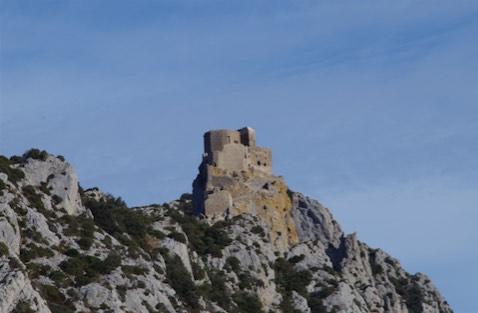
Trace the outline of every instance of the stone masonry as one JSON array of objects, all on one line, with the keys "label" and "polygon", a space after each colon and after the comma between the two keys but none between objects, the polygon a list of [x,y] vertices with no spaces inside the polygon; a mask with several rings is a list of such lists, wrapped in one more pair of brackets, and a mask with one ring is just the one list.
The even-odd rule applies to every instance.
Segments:
[{"label": "stone masonry", "polygon": [[196,213],[213,221],[227,219],[240,214],[247,213],[261,218],[271,229],[271,238],[278,250],[284,250],[292,244],[297,242],[297,234],[291,211],[292,205],[283,177],[272,175],[272,154],[270,149],[256,146],[256,139],[255,132],[252,128],[246,127],[238,130],[212,130],[204,133],[204,152],[198,175],[193,184],[193,202]]}]

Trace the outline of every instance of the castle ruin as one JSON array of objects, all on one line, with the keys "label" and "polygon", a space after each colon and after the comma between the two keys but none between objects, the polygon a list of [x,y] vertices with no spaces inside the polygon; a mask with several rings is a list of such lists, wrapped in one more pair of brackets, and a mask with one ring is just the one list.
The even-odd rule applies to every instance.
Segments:
[{"label": "castle ruin", "polygon": [[260,171],[269,174],[272,172],[272,153],[270,149],[256,146],[256,140],[255,131],[249,127],[245,127],[236,131],[232,130],[213,130],[209,131],[204,134],[204,163],[220,168],[235,171],[247,171],[245,170]]},{"label": "castle ruin", "polygon": [[284,249],[292,242],[298,240],[291,214],[291,201],[288,195],[288,189],[282,177],[272,175],[272,153],[270,149],[256,146],[256,133],[251,127],[245,127],[238,130],[210,130],[204,134],[204,151],[198,175],[193,184],[193,205],[196,213],[212,221],[225,219],[245,213],[260,217],[274,230],[272,239],[280,249]]}]

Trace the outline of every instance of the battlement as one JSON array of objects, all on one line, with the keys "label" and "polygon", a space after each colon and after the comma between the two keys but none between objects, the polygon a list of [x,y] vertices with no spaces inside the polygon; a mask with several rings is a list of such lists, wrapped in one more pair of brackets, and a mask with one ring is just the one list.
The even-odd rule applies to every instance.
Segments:
[{"label": "battlement", "polygon": [[206,164],[223,169],[236,171],[257,170],[271,175],[272,170],[272,153],[270,149],[256,146],[256,142],[255,131],[249,127],[245,127],[238,130],[227,130],[227,129],[207,131],[204,135],[204,160]]}]

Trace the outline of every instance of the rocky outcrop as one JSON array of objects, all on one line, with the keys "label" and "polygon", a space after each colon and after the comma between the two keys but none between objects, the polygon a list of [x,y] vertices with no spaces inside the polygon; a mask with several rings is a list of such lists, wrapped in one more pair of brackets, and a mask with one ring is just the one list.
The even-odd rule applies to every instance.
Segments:
[{"label": "rocky outcrop", "polygon": [[[78,181],[77,176],[71,165],[64,161],[60,158],[49,155],[43,160],[41,159],[28,158],[25,163],[20,166],[25,174],[24,184],[43,188],[49,191],[56,206],[65,210],[69,215],[78,215],[85,212],[81,204],[78,187]],[[46,202],[46,206],[51,207],[50,203]]]},{"label": "rocky outcrop", "polygon": [[[79,188],[73,171],[67,163],[55,156],[35,153],[33,157],[0,159],[0,312],[115,312],[181,312],[195,313],[218,312],[257,313],[278,312],[325,313],[452,313],[451,309],[425,274],[407,274],[398,261],[379,249],[372,249],[358,239],[356,234],[344,234],[330,212],[318,202],[299,193],[289,191],[281,178],[269,175],[241,173],[231,179],[230,172],[216,172],[215,179],[222,182],[234,180],[227,190],[233,199],[235,212],[222,218],[199,219],[195,214],[190,195],[184,195],[178,200],[163,204],[128,209],[124,202],[95,188],[84,191]],[[281,241],[277,232],[287,229],[287,241]],[[292,228],[296,236],[290,238]]]}]

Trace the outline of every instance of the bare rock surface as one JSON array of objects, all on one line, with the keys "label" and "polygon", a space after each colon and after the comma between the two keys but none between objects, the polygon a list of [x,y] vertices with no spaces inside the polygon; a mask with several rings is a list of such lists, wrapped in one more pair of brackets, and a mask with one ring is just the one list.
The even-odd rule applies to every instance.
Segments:
[{"label": "bare rock surface", "polygon": [[[15,312],[65,313],[78,312],[119,312],[250,313],[452,313],[451,308],[425,274],[410,274],[403,269],[398,261],[382,250],[371,248],[359,240],[356,234],[345,234],[328,210],[317,201],[295,192],[273,185],[268,172],[263,182],[260,174],[238,182],[245,188],[237,192],[255,191],[253,200],[258,202],[240,212],[218,219],[200,219],[188,193],[173,202],[129,209],[123,201],[95,188],[84,190],[78,187],[77,179],[71,166],[60,158],[42,153],[29,153],[30,157],[8,159],[0,156],[0,313]],[[285,207],[297,237],[285,245],[278,245],[277,227],[270,219],[270,215],[258,214],[260,201],[276,198],[278,192],[289,205]],[[267,195],[261,200],[255,198],[261,193]],[[231,181],[226,172],[223,181]]]}]

